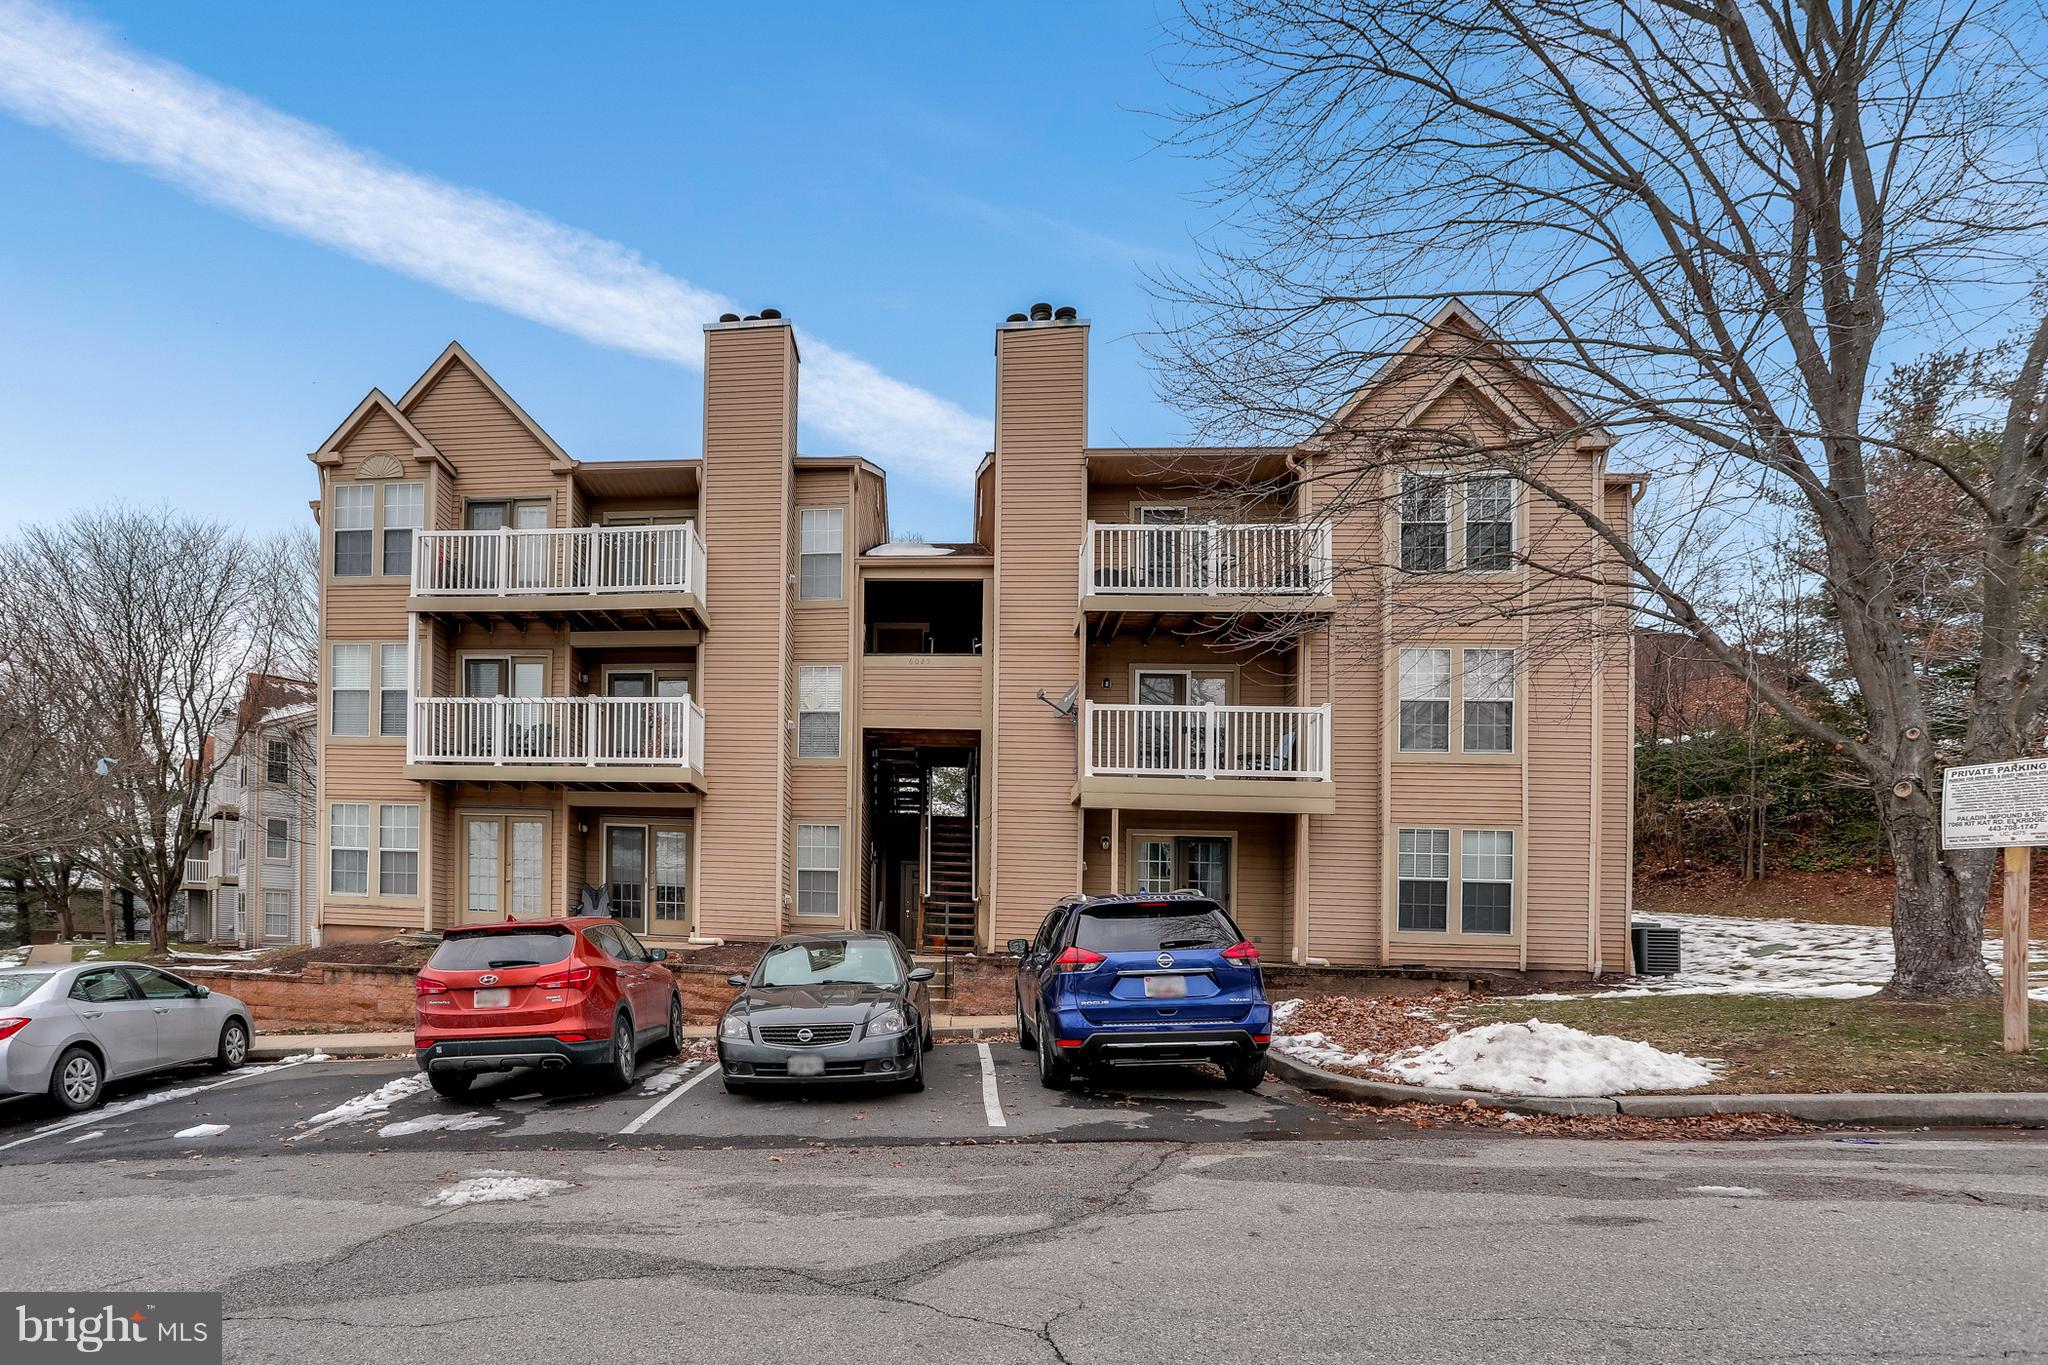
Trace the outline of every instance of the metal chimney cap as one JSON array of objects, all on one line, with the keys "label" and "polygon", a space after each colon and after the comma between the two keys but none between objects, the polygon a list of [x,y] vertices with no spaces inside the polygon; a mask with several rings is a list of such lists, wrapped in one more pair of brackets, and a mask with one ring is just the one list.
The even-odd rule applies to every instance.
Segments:
[{"label": "metal chimney cap", "polygon": [[742,321],[740,315],[736,313],[727,312],[720,315],[719,322],[724,323],[730,323]]},{"label": "metal chimney cap", "polygon": [[1008,315],[1006,321],[1010,323],[1020,323],[1028,321],[1027,315],[1021,311]]},{"label": "metal chimney cap", "polygon": [[1063,306],[1054,311],[1053,318],[1057,321],[1072,321],[1077,319],[1077,309],[1072,306]]},{"label": "metal chimney cap", "polygon": [[781,319],[783,315],[778,308],[763,308],[758,316],[763,320],[774,320]]},{"label": "metal chimney cap", "polygon": [[1039,302],[1031,305],[1029,312],[1030,321],[1049,321],[1052,317],[1052,308],[1050,304],[1045,302]]}]

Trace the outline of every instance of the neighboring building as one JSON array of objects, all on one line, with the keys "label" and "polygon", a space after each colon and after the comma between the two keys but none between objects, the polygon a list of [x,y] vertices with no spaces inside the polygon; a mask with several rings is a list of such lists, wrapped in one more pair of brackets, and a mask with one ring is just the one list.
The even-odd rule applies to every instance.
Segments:
[{"label": "neighboring building", "polygon": [[[1641,629],[1635,635],[1636,725],[1645,737],[1666,740],[1747,724],[1757,711],[1771,709],[1743,678],[1732,672],[1695,637],[1681,632]],[[1746,655],[1746,664],[1758,676],[1788,694],[1818,701],[1826,700],[1825,690],[1809,671],[1777,655],[1753,650]]]},{"label": "neighboring building", "polygon": [[[796,453],[800,357],[793,327],[777,316],[707,325],[701,460],[574,460],[456,344],[395,401],[374,389],[318,449],[324,655],[320,690],[321,934],[334,940],[573,910],[586,882],[606,889],[612,912],[655,943],[762,937],[807,926],[879,924],[916,945],[990,949],[1033,934],[1056,899],[1080,890],[1202,888],[1220,897],[1273,960],[1608,971],[1627,968],[1631,680],[1623,605],[1575,608],[1578,642],[1534,649],[1542,611],[1461,627],[1436,606],[1443,590],[1544,596],[1516,551],[1534,536],[1600,547],[1501,478],[1406,497],[1401,514],[1328,516],[1328,433],[1294,450],[1129,450],[1087,446],[1088,324],[1039,308],[996,329],[996,445],[977,473],[973,544],[892,542],[882,470],[865,460]],[[1473,316],[1451,307],[1335,419],[1500,432],[1574,428],[1570,405],[1493,345]],[[1626,531],[1633,479],[1607,472],[1605,436],[1569,437],[1542,475]],[[1407,546],[1415,573],[1356,572],[1384,544]]]},{"label": "neighboring building", "polygon": [[210,785],[205,833],[186,856],[183,931],[186,940],[252,947],[310,943],[316,926],[319,887],[317,786],[318,714],[311,685],[299,680],[260,674],[250,676],[241,704],[221,717],[208,741],[213,751],[227,754]]}]

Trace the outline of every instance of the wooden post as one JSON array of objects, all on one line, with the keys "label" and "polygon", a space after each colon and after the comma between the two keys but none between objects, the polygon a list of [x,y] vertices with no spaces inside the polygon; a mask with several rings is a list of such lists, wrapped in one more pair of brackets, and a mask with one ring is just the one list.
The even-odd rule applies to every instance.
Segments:
[{"label": "wooden post", "polygon": [[2028,948],[2031,849],[2027,847],[2007,847],[2004,851],[2003,921],[2004,1051],[2011,1053],[2027,1052],[2029,1045]]}]

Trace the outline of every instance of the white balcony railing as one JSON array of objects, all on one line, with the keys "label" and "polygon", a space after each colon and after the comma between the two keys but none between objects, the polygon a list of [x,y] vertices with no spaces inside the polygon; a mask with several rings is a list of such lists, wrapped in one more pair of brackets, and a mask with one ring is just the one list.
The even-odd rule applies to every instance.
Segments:
[{"label": "white balcony railing", "polygon": [[412,592],[418,595],[490,596],[684,592],[703,593],[707,551],[692,522],[675,525],[479,531],[422,531],[415,534]]},{"label": "white balcony railing", "polygon": [[414,699],[408,742],[408,763],[576,767],[627,766],[673,766],[701,768],[705,713],[693,698],[622,698],[594,697],[500,698],[431,697]]},{"label": "white balcony railing", "polygon": [[203,854],[192,855],[188,854],[184,860],[184,882],[188,884],[202,884],[208,880],[209,872],[209,861],[207,856]]},{"label": "white balcony railing", "polygon": [[1089,703],[1083,706],[1084,776],[1280,779],[1327,780],[1330,776],[1330,708],[1208,705],[1185,706]]},{"label": "white balcony railing", "polygon": [[1334,591],[1329,525],[1316,523],[1174,524],[1109,524],[1090,521],[1080,551],[1080,589],[1083,596],[1113,595],[1264,596],[1283,598],[1325,595]]}]

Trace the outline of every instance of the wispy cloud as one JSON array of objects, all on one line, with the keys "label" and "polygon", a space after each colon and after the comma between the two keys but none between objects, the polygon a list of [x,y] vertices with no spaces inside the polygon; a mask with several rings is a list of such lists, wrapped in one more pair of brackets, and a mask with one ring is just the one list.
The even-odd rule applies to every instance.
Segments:
[{"label": "wispy cloud", "polygon": [[[137,51],[104,29],[30,0],[0,0],[0,106],[33,123],[55,129],[104,157],[134,166],[242,216],[597,343],[699,369],[703,364],[702,324],[735,307],[722,295],[669,274],[630,249],[485,193],[416,173],[350,145],[332,133],[171,63]],[[806,427],[845,446],[955,487],[965,484],[990,438],[990,422],[806,334],[802,417]]]}]

